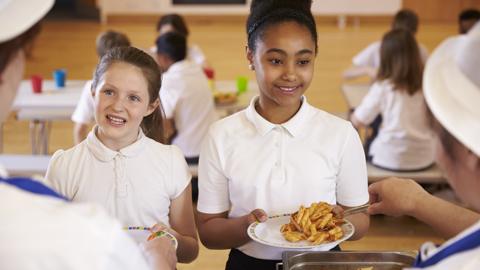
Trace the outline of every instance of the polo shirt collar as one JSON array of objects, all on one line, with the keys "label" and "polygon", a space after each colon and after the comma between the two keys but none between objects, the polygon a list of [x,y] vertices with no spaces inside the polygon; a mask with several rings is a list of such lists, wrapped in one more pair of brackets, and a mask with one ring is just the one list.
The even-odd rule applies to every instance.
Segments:
[{"label": "polo shirt collar", "polygon": [[296,137],[301,134],[301,131],[304,125],[307,125],[306,120],[311,112],[311,106],[309,105],[305,96],[302,96],[302,103],[300,108],[298,112],[290,119],[286,122],[281,124],[275,124],[270,122],[264,118],[255,110],[255,104],[260,97],[256,96],[251,101],[249,106],[246,110],[246,116],[249,121],[253,124],[261,136],[263,136],[273,129],[279,126],[282,127],[289,132],[292,137]]},{"label": "polo shirt collar", "polygon": [[106,146],[100,141],[96,135],[96,131],[99,126],[95,126],[92,130],[87,136],[86,143],[88,148],[96,158],[104,162],[108,162],[114,159],[118,155],[126,157],[133,157],[137,156],[144,150],[145,146],[145,142],[147,138],[144,134],[140,128],[138,133],[137,140],[133,143],[123,148],[118,151],[114,151]]}]

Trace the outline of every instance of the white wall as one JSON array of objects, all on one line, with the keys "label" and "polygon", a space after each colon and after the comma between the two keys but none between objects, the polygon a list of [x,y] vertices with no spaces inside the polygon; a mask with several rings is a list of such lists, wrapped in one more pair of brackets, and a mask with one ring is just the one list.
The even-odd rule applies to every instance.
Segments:
[{"label": "white wall", "polygon": [[[171,0],[97,0],[97,6],[100,8],[102,16],[114,14],[162,14],[174,12],[182,14],[213,15],[237,15],[248,14],[251,0],[247,0],[247,5],[172,5]],[[402,0],[313,0],[312,12],[317,15],[386,15],[395,13],[402,5]]]}]

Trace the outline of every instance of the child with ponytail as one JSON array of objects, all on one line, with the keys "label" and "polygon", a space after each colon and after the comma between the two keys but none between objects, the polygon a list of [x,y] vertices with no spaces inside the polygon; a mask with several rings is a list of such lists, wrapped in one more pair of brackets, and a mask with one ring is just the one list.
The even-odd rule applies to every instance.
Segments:
[{"label": "child with ponytail", "polygon": [[120,220],[124,226],[137,226],[148,227],[157,224],[156,228],[166,229],[178,239],[177,255],[179,262],[192,262],[198,254],[198,246],[191,199],[190,175],[182,153],[176,146],[161,144],[164,140],[163,131],[163,116],[159,99],[159,91],[161,84],[161,73],[154,59],[142,51],[133,47],[117,47],[106,53],[101,59],[95,71],[92,86],[92,95],[94,99],[96,125],[88,135],[86,140],[66,151],[60,150],[54,154],[48,168],[46,178],[48,184],[70,200],[81,202],[95,202],[103,205],[110,214]]}]

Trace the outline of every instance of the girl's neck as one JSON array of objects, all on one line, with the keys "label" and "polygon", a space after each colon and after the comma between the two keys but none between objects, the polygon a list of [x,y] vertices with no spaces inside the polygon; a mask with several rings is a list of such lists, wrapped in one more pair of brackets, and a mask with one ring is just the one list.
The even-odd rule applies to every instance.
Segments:
[{"label": "girl's neck", "polygon": [[104,133],[102,131],[98,126],[95,130],[95,134],[98,139],[108,148],[112,150],[117,152],[126,147],[132,144],[137,141],[138,136],[138,132],[135,137],[129,138],[113,138],[109,137]]},{"label": "girl's neck", "polygon": [[277,124],[281,124],[286,122],[292,118],[299,110],[302,104],[301,100],[298,101],[298,103],[290,106],[279,106],[278,104],[274,104],[267,102],[260,98],[255,102],[255,109],[263,118],[272,123]]}]

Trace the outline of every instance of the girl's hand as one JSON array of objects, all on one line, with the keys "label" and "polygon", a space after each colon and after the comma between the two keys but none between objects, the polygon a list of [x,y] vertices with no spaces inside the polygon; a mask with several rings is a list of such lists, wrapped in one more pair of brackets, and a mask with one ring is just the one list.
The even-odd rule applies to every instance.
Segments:
[{"label": "girl's hand", "polygon": [[263,209],[256,209],[252,211],[247,215],[247,219],[248,225],[249,225],[255,222],[264,222],[266,221],[268,217],[266,213]]},{"label": "girl's hand", "polygon": [[335,216],[335,217],[339,218],[343,218],[344,209],[341,206],[337,205],[333,205],[333,209],[332,211]]}]

